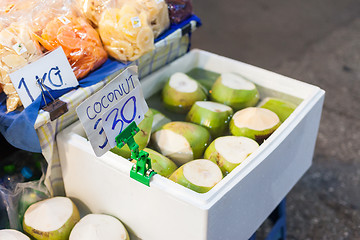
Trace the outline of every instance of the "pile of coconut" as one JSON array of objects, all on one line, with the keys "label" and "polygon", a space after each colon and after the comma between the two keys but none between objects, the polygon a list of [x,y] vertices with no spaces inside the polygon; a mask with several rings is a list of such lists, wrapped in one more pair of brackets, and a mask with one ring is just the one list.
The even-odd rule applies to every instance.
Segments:
[{"label": "pile of coconut", "polygon": [[[225,176],[238,166],[268,138],[295,109],[296,105],[284,100],[275,98],[264,98],[259,105],[259,92],[255,84],[244,77],[234,73],[216,74],[213,84],[204,86],[188,74],[178,72],[171,75],[162,89],[162,100],[165,111],[173,112],[177,114],[182,114],[184,121],[172,121],[162,113],[154,109],[150,109],[145,118],[139,125],[141,131],[134,137],[140,148],[148,152],[151,159],[152,168],[159,174],[199,193],[205,193],[213,187]],[[120,149],[115,147],[112,151],[126,158],[130,158],[130,151],[126,146]],[[211,72],[203,75],[208,77]]]},{"label": "pile of coconut", "polygon": [[64,197],[52,197],[32,204],[25,212],[23,220],[23,229],[25,234],[16,230],[8,229],[0,230],[0,240],[28,240],[32,239],[41,240],[110,240],[129,240],[129,235],[123,224],[116,218],[112,216],[104,214],[89,214],[80,219],[80,217],[78,209],[71,199]]}]

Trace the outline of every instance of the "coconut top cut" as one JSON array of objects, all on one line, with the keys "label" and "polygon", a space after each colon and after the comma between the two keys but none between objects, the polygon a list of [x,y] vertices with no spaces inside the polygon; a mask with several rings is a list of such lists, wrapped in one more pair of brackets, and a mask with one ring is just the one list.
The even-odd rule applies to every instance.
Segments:
[{"label": "coconut top cut", "polygon": [[207,101],[198,101],[194,104],[197,104],[199,107],[204,108],[211,111],[216,112],[224,112],[233,110],[229,106],[219,103]]},{"label": "coconut top cut", "polygon": [[238,90],[252,90],[256,88],[255,84],[254,84],[251,82],[242,77],[242,76],[231,73],[222,73],[221,76],[222,84],[230,88]]},{"label": "coconut top cut", "polygon": [[259,144],[255,141],[249,138],[240,136],[224,136],[226,137],[221,137],[216,139],[215,142],[215,148],[218,153],[229,162],[237,164],[238,163],[240,163],[252,153],[259,147]]},{"label": "coconut top cut", "polygon": [[233,117],[234,123],[238,128],[242,128],[244,127],[255,130],[260,131],[272,128],[273,127],[279,123],[280,121],[279,117],[273,112],[267,109],[255,107],[249,107],[235,113]]},{"label": "coconut top cut", "polygon": [[170,87],[174,88],[175,89],[180,92],[189,93],[191,93],[197,91],[198,87],[198,83],[194,80],[189,77],[186,74],[179,72],[175,73],[170,77],[169,83]]},{"label": "coconut top cut", "polygon": [[159,148],[161,153],[166,156],[170,156],[174,154],[181,153],[181,155],[188,155],[188,159],[192,159],[193,153],[190,144],[185,137],[181,135],[170,130],[164,129],[158,131],[154,133],[154,137]]},{"label": "coconut top cut", "polygon": [[68,198],[64,197],[56,197],[48,199],[33,204],[28,208],[24,216],[24,221],[26,225],[31,227],[40,231],[48,232],[57,230],[62,227],[67,220],[72,216],[74,210],[72,201]]},{"label": "coconut top cut", "polygon": [[29,240],[31,239],[24,234],[16,230],[10,229],[3,229],[1,230],[0,231],[0,239],[3,240]]},{"label": "coconut top cut", "polygon": [[116,218],[108,215],[102,214],[88,214],[79,221],[75,226],[71,232],[69,240],[103,240],[107,239],[109,240],[114,239],[119,240],[123,240],[127,239],[128,234],[122,223]]},{"label": "coconut top cut", "polygon": [[208,187],[212,187],[218,183],[222,178],[223,176],[221,171],[219,167],[214,163],[209,160],[203,159],[197,159],[199,160],[194,160],[187,163],[183,166],[183,174],[186,179],[193,184],[199,186]]}]

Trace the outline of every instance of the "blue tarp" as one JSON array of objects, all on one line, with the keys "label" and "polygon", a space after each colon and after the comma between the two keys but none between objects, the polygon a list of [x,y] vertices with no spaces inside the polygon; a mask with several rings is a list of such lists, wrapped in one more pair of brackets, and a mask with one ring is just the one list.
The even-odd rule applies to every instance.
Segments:
[{"label": "blue tarp", "polygon": [[[3,92],[0,96],[0,131],[8,142],[15,147],[32,152],[41,152],[41,149],[39,141],[34,125],[40,108],[44,106],[44,101],[42,96],[40,96],[30,105],[22,111],[16,110],[6,114],[6,96]],[[102,80],[106,77],[129,65],[116,61],[112,59],[108,59],[100,68],[91,73],[86,78],[79,80],[79,87],[88,87]],[[198,28],[201,24],[200,20],[197,16],[193,15],[191,17],[178,24],[169,26],[171,27],[158,37],[154,42],[160,41],[178,29],[183,29],[192,21],[196,21]],[[75,88],[69,88],[57,91],[51,91],[50,93],[55,99]],[[47,102],[51,102],[51,100],[47,98]]]}]

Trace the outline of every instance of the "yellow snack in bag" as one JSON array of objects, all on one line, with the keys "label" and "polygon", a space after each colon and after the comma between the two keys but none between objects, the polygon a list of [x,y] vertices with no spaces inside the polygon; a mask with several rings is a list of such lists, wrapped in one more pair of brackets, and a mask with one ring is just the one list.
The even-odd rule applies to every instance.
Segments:
[{"label": "yellow snack in bag", "polygon": [[160,34],[170,26],[170,22],[169,18],[168,9],[166,2],[163,0],[134,0],[135,5],[136,3],[136,8],[140,11],[142,10],[147,12],[150,23],[151,28],[152,28],[154,34],[154,38],[158,37]]},{"label": "yellow snack in bag", "polygon": [[0,31],[0,83],[4,92],[7,96],[7,100],[6,102],[7,108],[7,112],[14,111],[17,107],[22,105],[19,97],[9,77],[9,73],[13,72],[39,57],[42,53],[39,46],[36,42],[31,39],[31,36],[27,26],[15,22]]},{"label": "yellow snack in bag", "polygon": [[138,11],[133,4],[125,4],[120,8],[109,8],[104,11],[99,22],[98,31],[103,42],[105,50],[107,51],[109,55],[118,60],[125,62],[130,61],[134,61],[144,54],[154,49],[154,36],[149,24],[146,11]]}]

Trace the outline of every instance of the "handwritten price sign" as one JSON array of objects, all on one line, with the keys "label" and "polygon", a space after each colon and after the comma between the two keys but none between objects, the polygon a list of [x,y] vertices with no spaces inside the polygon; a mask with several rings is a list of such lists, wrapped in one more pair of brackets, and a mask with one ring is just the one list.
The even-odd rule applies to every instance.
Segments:
[{"label": "handwritten price sign", "polygon": [[103,128],[109,140],[110,147],[112,148],[116,146],[115,137],[119,134],[133,121],[135,121],[137,125],[144,119],[144,115],[149,110],[146,103],[142,92],[140,86],[137,86],[132,92],[113,107],[103,114],[102,123],[103,121]]},{"label": "handwritten price sign", "polygon": [[139,123],[143,118],[148,109],[144,98],[141,89],[136,66],[131,66],[126,69],[120,74],[117,76],[102,89],[79,105],[76,110],[77,113],[95,153],[99,157],[116,145],[115,138],[127,125],[133,121]]},{"label": "handwritten price sign", "polygon": [[78,82],[74,74],[63,50],[60,46],[55,50],[40,58],[36,61],[27,65],[20,69],[14,72],[9,74],[11,80],[25,108],[28,106],[41,94],[41,80],[43,83],[44,91],[57,90],[77,86]]}]

